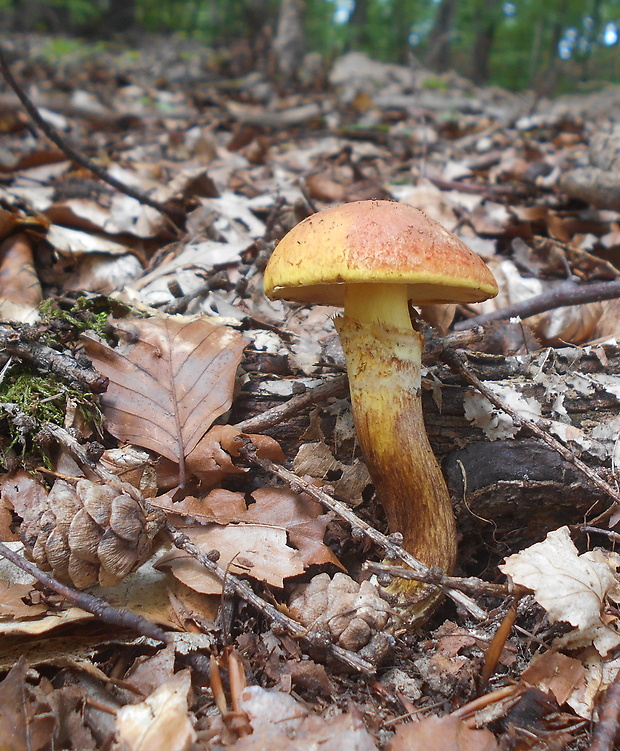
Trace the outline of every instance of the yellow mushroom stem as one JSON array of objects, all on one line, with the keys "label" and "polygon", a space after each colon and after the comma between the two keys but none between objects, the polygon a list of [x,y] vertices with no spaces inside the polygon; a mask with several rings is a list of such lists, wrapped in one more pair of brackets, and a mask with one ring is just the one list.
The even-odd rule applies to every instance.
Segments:
[{"label": "yellow mushroom stem", "polygon": [[[457,550],[456,529],[450,497],[441,471],[428,440],[424,423],[421,402],[421,360],[423,337],[412,327],[409,314],[406,285],[392,284],[349,284],[345,293],[344,316],[336,318],[335,323],[345,353],[355,423],[360,445],[378,496],[385,510],[390,531],[403,533],[403,547],[428,566],[438,566],[448,573],[453,569]],[[399,579],[389,589],[406,595],[420,590],[415,582]]]}]

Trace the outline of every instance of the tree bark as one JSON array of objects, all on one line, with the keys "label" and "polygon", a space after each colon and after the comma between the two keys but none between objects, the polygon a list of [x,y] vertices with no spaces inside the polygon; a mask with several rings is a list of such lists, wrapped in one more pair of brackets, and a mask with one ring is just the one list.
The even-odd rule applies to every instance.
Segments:
[{"label": "tree bark", "polygon": [[369,43],[368,14],[368,0],[355,0],[354,8],[349,19],[349,26],[351,31],[350,38],[350,47],[354,50],[362,49]]},{"label": "tree bark", "polygon": [[425,58],[425,65],[432,70],[443,72],[450,68],[451,39],[453,23],[457,5],[457,0],[442,0],[437,10],[437,14],[435,20],[430,36],[429,44]]},{"label": "tree bark", "polygon": [[492,48],[498,20],[498,4],[497,0],[484,0],[478,19],[478,27],[472,52],[472,79],[476,84],[481,85],[488,81],[490,73],[489,69],[490,55]]},{"label": "tree bark", "polygon": [[305,5],[305,0],[281,0],[280,8],[274,45],[277,69],[283,84],[287,85],[295,81],[302,65],[305,52],[305,31],[304,27]]},{"label": "tree bark", "polygon": [[111,36],[126,32],[136,27],[136,0],[109,0],[108,8],[102,20],[102,25],[106,35]]}]

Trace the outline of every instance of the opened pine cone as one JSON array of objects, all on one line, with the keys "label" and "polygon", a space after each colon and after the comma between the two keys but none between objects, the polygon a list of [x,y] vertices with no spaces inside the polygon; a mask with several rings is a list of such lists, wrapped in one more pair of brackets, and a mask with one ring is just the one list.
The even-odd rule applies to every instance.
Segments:
[{"label": "opened pine cone", "polygon": [[42,570],[51,571],[56,578],[81,589],[92,585],[113,586],[143,563],[150,555],[153,539],[163,524],[163,517],[159,512],[148,510],[140,502],[105,485],[99,485],[83,478],[74,487],[65,481],[57,480],[49,494],[45,504],[33,519],[23,521],[20,532],[28,555]]}]

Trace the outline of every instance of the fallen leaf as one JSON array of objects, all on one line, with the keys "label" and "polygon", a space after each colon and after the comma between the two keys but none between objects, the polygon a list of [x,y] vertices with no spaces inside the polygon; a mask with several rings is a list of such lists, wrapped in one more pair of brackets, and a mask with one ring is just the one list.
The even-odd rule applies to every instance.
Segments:
[{"label": "fallen leaf", "polygon": [[3,542],[20,540],[19,534],[12,531],[11,526],[13,519],[11,509],[23,520],[29,520],[36,516],[47,497],[49,492],[42,483],[24,470],[20,469],[3,475],[0,479],[0,496],[1,500],[0,521],[0,538]]},{"label": "fallen leaf", "polygon": [[0,751],[43,751],[50,748],[50,739],[55,736],[59,723],[59,719],[48,703],[44,701],[42,691],[29,685],[26,681],[28,665],[23,656],[0,684]]},{"label": "fallen leaf", "polygon": [[416,722],[401,725],[397,728],[396,733],[388,745],[387,751],[427,751],[431,749],[435,751],[494,751],[499,747],[492,733],[487,730],[476,730],[468,728],[460,719],[449,715],[442,717],[431,716]]},{"label": "fallen leaf", "polygon": [[590,551],[580,555],[570,537],[568,526],[549,533],[545,540],[509,557],[500,569],[516,583],[533,590],[536,599],[542,607],[546,609],[551,622],[566,621],[578,630],[564,635],[558,643],[585,646],[592,643],[603,656],[620,642],[620,633],[612,626],[617,622],[602,617],[606,598],[616,585],[615,569],[601,551]]},{"label": "fallen leaf", "polygon": [[334,494],[338,499],[343,500],[354,507],[359,505],[363,499],[362,493],[371,482],[370,476],[366,465],[358,459],[353,460],[353,464],[347,465],[336,459],[327,444],[323,440],[312,443],[306,443],[301,445],[293,461],[293,469],[299,476],[308,475],[327,481],[334,489]]},{"label": "fallen leaf", "polygon": [[578,660],[557,652],[550,651],[540,655],[536,655],[527,669],[522,673],[521,680],[531,686],[539,689],[544,693],[552,692],[560,706],[565,703],[577,688],[584,684],[586,671],[582,663]]},{"label": "fallen leaf", "polygon": [[584,670],[584,679],[576,684],[566,702],[579,716],[589,720],[596,720],[600,697],[616,679],[620,670],[620,657],[604,660],[594,647],[589,647],[578,655]]},{"label": "fallen leaf", "polygon": [[18,583],[0,579],[0,618],[5,618],[15,620],[34,617],[38,616],[47,611],[47,607],[40,603],[28,604],[26,600],[34,593],[32,585]]},{"label": "fallen leaf", "polygon": [[34,265],[32,242],[26,233],[18,233],[7,238],[0,246],[0,319],[31,323],[38,319],[37,307],[42,299],[42,289]]},{"label": "fallen leaf", "polygon": [[300,722],[294,735],[294,741],[287,734],[281,731],[267,728],[237,741],[231,748],[235,751],[263,751],[268,748],[272,751],[321,751],[341,751],[344,747],[348,751],[377,751],[377,747],[372,737],[365,727],[363,721],[352,713],[330,717],[308,716]]},{"label": "fallen leaf", "polygon": [[[216,525],[189,527],[183,528],[183,532],[205,553],[216,549],[220,555],[218,563],[222,568],[228,568],[236,575],[245,574],[276,587],[283,587],[285,578],[302,574],[305,568],[299,552],[288,546],[286,531],[280,528],[243,524],[223,527]],[[219,594],[222,590],[222,584],[197,561],[181,551],[172,551],[163,554],[157,563],[157,568],[169,569],[176,578],[190,588],[205,594]]]},{"label": "fallen leaf", "polygon": [[117,739],[113,748],[117,751],[188,751],[198,739],[189,717],[188,708],[188,696],[191,686],[191,678],[190,669],[181,671],[154,691],[145,701],[138,704],[127,705],[118,710],[116,717]]},{"label": "fallen leaf", "polygon": [[331,550],[323,541],[326,528],[330,520],[330,515],[322,513],[322,505],[303,494],[297,494],[288,489],[264,487],[253,492],[252,497],[255,501],[243,516],[244,520],[277,525],[286,529],[290,542],[300,553],[305,566],[332,564],[343,570],[342,565]]},{"label": "fallen leaf", "polygon": [[206,317],[160,316],[151,318],[116,321],[117,331],[127,339],[115,349],[89,335],[83,336],[84,345],[96,368],[111,380],[107,392],[101,396],[108,430],[119,439],[148,448],[181,465],[182,478],[185,457],[193,450],[216,418],[225,412],[231,404],[236,371],[245,343],[242,335],[228,327],[211,323]]},{"label": "fallen leaf", "polygon": [[[186,466],[189,473],[194,475],[202,482],[203,486],[212,487],[227,475],[233,473],[240,473],[244,471],[233,464],[231,456],[238,457],[241,444],[239,440],[244,435],[239,429],[229,425],[215,425],[205,434],[188,454],[186,460]],[[252,434],[247,434],[256,448],[258,457],[281,463],[285,460],[285,456],[280,446],[276,440],[268,436]]]}]

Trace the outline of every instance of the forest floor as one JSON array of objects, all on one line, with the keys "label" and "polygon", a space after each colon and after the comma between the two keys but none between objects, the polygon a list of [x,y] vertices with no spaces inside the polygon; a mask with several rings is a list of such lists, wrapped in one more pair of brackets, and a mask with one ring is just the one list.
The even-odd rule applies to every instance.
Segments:
[{"label": "forest floor", "polygon": [[[310,55],[297,90],[284,90],[253,67],[252,51],[241,42],[219,54],[193,43],[154,36],[135,49],[26,35],[5,43],[3,50],[25,105],[8,83],[0,91],[0,436],[3,471],[0,481],[0,732],[12,750],[93,749],[172,751],[189,749],[414,750],[611,748],[620,706],[620,599],[613,527],[620,519],[618,486],[620,271],[620,88],[609,86],[552,100],[475,86],[458,76],[384,64],[350,52],[326,70]],[[411,624],[381,587],[389,579],[380,562],[399,555],[357,445],[333,308],[268,301],[262,290],[263,271],[275,244],[301,220],[328,206],[358,200],[394,200],[420,209],[456,234],[486,262],[498,281],[499,295],[488,302],[424,311],[436,331],[427,344],[422,377],[427,430],[451,491],[460,537],[455,579],[422,568],[421,579],[440,585],[447,596],[424,623]]]}]

